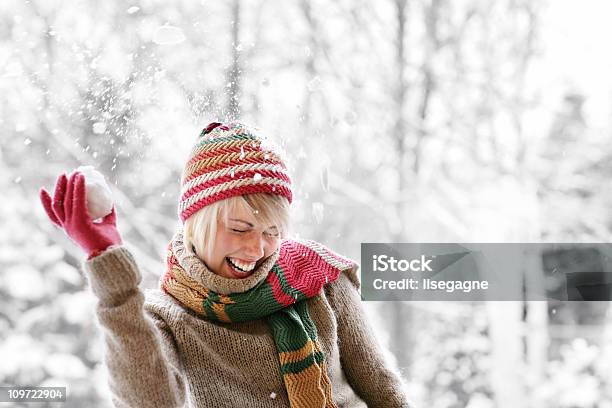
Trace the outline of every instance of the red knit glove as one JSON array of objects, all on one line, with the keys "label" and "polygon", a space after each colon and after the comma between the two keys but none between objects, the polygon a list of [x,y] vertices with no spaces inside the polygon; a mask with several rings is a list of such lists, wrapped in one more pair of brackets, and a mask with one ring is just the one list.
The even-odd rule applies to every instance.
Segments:
[{"label": "red knit glove", "polygon": [[53,200],[44,188],[40,188],[40,198],[47,215],[53,223],[64,230],[66,234],[88,254],[89,260],[112,245],[121,245],[122,241],[116,226],[116,214],[114,205],[111,213],[104,217],[100,223],[94,223],[87,212],[85,178],[79,171],[71,174],[69,181],[65,174],[59,175],[56,185]]}]

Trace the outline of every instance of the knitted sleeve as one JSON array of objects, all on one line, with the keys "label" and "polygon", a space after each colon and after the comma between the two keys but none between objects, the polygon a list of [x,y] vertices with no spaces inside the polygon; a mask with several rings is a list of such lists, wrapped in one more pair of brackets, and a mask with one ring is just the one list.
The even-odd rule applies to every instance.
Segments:
[{"label": "knitted sleeve", "polygon": [[348,381],[357,394],[366,402],[369,407],[386,408],[407,408],[412,407],[405,393],[404,385],[399,375],[388,367],[383,355],[382,350],[366,317],[358,290],[359,284],[355,269],[341,273],[337,280],[326,287],[326,294],[331,307],[334,311],[338,324],[338,336],[341,364]]},{"label": "knitted sleeve", "polygon": [[85,262],[86,275],[92,290],[98,299],[96,310],[98,320],[102,328],[105,347],[105,361],[109,374],[109,381],[113,402],[116,407],[178,407],[184,404],[184,386],[178,362],[177,353],[170,331],[162,320],[146,314],[144,308],[144,295],[138,286],[141,280],[141,274],[131,253],[124,247],[114,247]]}]

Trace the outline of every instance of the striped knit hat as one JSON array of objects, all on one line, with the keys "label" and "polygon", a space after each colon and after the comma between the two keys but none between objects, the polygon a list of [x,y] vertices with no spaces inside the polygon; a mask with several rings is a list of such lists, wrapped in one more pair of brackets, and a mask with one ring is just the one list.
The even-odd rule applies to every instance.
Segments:
[{"label": "striped knit hat", "polygon": [[184,168],[181,183],[181,191],[178,210],[179,217],[183,223],[200,209],[214,202],[240,195],[258,193],[267,193],[285,196],[291,204],[292,199],[291,182],[285,165],[277,149],[265,138],[258,134],[257,130],[238,123],[223,124],[215,122],[208,125],[201,133]]}]

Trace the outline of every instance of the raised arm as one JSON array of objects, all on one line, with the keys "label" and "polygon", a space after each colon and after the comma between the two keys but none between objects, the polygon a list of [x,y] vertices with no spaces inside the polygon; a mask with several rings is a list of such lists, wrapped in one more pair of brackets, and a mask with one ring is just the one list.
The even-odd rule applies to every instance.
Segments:
[{"label": "raised arm", "polygon": [[105,347],[105,362],[108,368],[113,401],[116,407],[178,407],[183,405],[185,396],[179,361],[171,333],[163,321],[153,315],[147,316],[144,307],[144,295],[138,286],[141,280],[141,275],[131,253],[123,245],[117,226],[115,209],[99,223],[93,223],[87,209],[85,181],[82,174],[75,172],[68,178],[63,174],[58,178],[53,198],[42,188],[40,192],[40,199],[50,220],[82,248],[87,255],[85,265],[86,275],[93,293],[98,297],[97,316],[103,330]]}]

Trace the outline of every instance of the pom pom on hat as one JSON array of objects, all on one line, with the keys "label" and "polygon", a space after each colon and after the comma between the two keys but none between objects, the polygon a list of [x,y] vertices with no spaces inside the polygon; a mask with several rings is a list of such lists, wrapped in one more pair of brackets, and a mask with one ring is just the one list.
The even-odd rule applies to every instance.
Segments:
[{"label": "pom pom on hat", "polygon": [[182,175],[178,214],[183,223],[192,215],[205,206],[230,197],[246,194],[265,193],[281,195],[292,201],[291,181],[285,164],[278,149],[255,129],[239,123],[224,124],[217,122],[212,122],[201,132],[186,164]]}]

